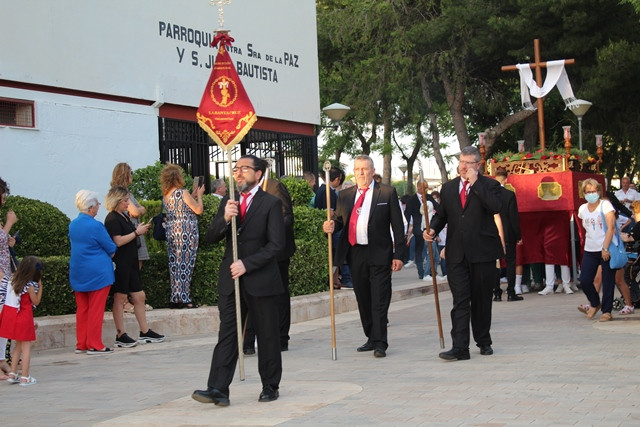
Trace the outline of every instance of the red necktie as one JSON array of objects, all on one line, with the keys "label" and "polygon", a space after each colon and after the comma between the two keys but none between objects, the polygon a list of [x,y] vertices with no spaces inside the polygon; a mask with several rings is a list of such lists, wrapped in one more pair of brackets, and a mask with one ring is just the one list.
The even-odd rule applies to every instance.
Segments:
[{"label": "red necktie", "polygon": [[465,180],[464,182],[463,180],[463,187],[461,192],[460,193],[460,198],[462,206],[463,207],[465,206],[467,198],[467,194],[469,182]]},{"label": "red necktie", "polygon": [[362,207],[366,193],[369,188],[360,189],[361,195],[355,203],[351,214],[349,223],[348,236],[349,243],[353,246],[357,244],[356,235],[356,226],[360,212],[360,208]]},{"label": "red necktie", "polygon": [[244,220],[247,209],[247,205],[249,197],[250,197],[250,193],[242,193],[243,198],[241,203],[240,204],[240,219],[242,223]]}]

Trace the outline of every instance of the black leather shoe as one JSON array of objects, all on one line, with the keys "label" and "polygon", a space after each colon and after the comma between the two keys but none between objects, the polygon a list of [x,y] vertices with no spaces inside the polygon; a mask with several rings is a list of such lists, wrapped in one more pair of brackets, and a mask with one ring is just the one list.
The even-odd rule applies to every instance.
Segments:
[{"label": "black leather shoe", "polygon": [[386,357],[386,352],[385,350],[381,348],[377,348],[376,350],[375,348],[373,355],[378,358],[382,358]]},{"label": "black leather shoe", "polygon": [[468,349],[461,349],[453,348],[450,350],[445,352],[441,352],[439,355],[440,358],[446,360],[470,360],[470,354]]},{"label": "black leather shoe", "polygon": [[508,301],[522,301],[524,298],[522,296],[514,294],[515,295],[509,295],[508,297]]},{"label": "black leather shoe", "polygon": [[492,355],[493,353],[492,347],[489,345],[480,345],[480,354],[483,355]]},{"label": "black leather shoe", "polygon": [[281,344],[281,350],[282,352],[287,351],[288,351],[288,343],[284,343],[286,344]]},{"label": "black leather shoe", "polygon": [[374,346],[373,345],[371,342],[367,341],[366,343],[356,349],[358,350],[356,351],[361,352],[372,351],[374,350]]},{"label": "black leather shoe", "polygon": [[279,393],[277,389],[269,385],[265,386],[264,386],[262,391],[259,397],[259,402],[269,402],[277,400],[279,396]]},{"label": "black leather shoe", "polygon": [[230,404],[229,396],[214,388],[213,389],[201,390],[195,390],[192,395],[192,398],[197,401],[203,403],[213,403],[218,406],[229,406]]},{"label": "black leather shoe", "polygon": [[255,348],[245,348],[244,350],[243,348],[243,353],[246,355],[254,355],[256,353]]},{"label": "black leather shoe", "polygon": [[496,295],[498,294],[494,295],[493,300],[493,301],[497,302],[502,301],[501,295]]}]

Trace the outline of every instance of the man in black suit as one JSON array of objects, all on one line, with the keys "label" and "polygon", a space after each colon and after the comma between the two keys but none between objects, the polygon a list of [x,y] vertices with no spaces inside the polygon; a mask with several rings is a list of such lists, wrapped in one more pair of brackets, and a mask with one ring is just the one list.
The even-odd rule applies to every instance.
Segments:
[{"label": "man in black suit", "polygon": [[[242,319],[246,318],[247,311],[252,315],[259,348],[258,366],[263,388],[259,398],[260,403],[278,399],[278,390],[282,372],[279,325],[278,301],[283,289],[277,259],[285,245],[284,226],[281,203],[278,198],[264,192],[258,184],[266,167],[264,161],[253,155],[245,155],[238,160],[233,170],[235,182],[240,193],[239,201],[222,200],[217,214],[209,226],[206,236],[208,242],[216,242],[226,238],[226,248],[219,271],[218,287],[219,295],[218,304],[220,323],[218,342],[213,353],[207,389],[194,391],[192,398],[203,403],[213,403],[220,406],[229,406],[229,386],[233,378],[238,356],[234,279],[239,277]],[[237,242],[238,260],[233,262],[233,252],[231,219],[238,215]]]},{"label": "man in black suit", "polygon": [[459,158],[459,170],[460,176],[444,184],[440,193],[441,202],[432,219],[430,233],[424,232],[423,237],[430,242],[448,224],[445,252],[448,280],[453,299],[453,307],[451,311],[453,349],[439,354],[444,360],[465,360],[470,358],[469,350],[470,334],[469,324],[471,320],[474,339],[482,355],[493,354],[490,332],[491,318],[492,290],[497,276],[496,261],[504,256],[504,251],[493,215],[499,213],[501,205],[499,182],[478,173],[480,155],[477,148],[470,146],[462,149]]},{"label": "man in black suit", "polygon": [[[509,190],[504,187],[507,179],[507,173],[504,168],[500,168],[496,173],[495,179],[502,185],[500,191],[502,206],[499,213],[501,219],[506,247],[506,265],[507,291],[508,301],[518,301],[523,300],[522,296],[516,294],[515,290],[516,272],[516,245],[522,244],[521,237],[519,216],[517,202],[514,192]],[[494,300],[501,300],[502,291],[500,287],[500,282],[498,279],[494,291]]]},{"label": "man in black suit", "polygon": [[[295,252],[296,248],[294,236],[294,218],[292,200],[286,186],[279,181],[274,179],[263,179],[260,185],[263,191],[279,198],[282,204],[282,209],[284,224],[285,246],[277,258],[283,287],[278,304],[280,320],[280,344],[282,352],[288,350],[290,323],[290,304],[289,273],[290,259]],[[244,343],[243,348],[244,354],[254,354],[255,331],[251,317],[249,317],[244,338]],[[261,173],[266,174],[266,169]]]},{"label": "man in black suit", "polygon": [[[412,233],[414,237],[415,257],[415,262],[419,279],[423,279],[424,273],[424,266],[423,262],[424,256],[424,240],[422,236],[424,227],[422,227],[423,215],[421,212],[421,208],[423,204],[422,199],[422,193],[425,188],[425,182],[421,181],[416,184],[416,193],[409,198],[405,212],[406,220],[412,223]],[[434,207],[438,207],[430,194],[427,194],[427,200],[431,202]],[[431,274],[435,276],[435,271]]]},{"label": "man in black suit", "polygon": [[356,351],[374,351],[374,357],[385,357],[388,346],[387,333],[387,318],[391,297],[391,271],[400,271],[403,265],[403,251],[405,247],[403,218],[395,188],[387,185],[374,182],[373,178],[375,171],[373,161],[369,156],[360,155],[355,158],[354,171],[357,185],[340,192],[333,221],[324,221],[323,230],[327,233],[332,233],[336,230],[343,230],[335,255],[335,264],[340,265],[346,259],[350,267],[362,325],[368,341]]}]

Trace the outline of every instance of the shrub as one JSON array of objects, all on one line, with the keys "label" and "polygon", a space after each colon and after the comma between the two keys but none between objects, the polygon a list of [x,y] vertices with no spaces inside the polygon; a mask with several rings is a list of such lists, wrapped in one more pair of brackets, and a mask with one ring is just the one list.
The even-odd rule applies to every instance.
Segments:
[{"label": "shrub", "polygon": [[313,190],[312,190],[307,181],[301,178],[287,177],[281,179],[282,184],[286,186],[289,193],[291,197],[293,206],[308,206],[314,194]]},{"label": "shrub", "polygon": [[18,196],[10,196],[6,198],[5,204],[0,211],[0,217],[5,218],[7,211],[13,210],[18,218],[18,222],[12,227],[11,233],[14,234],[20,230],[21,243],[14,246],[16,252],[20,258],[26,255],[34,255],[42,257],[60,255],[70,255],[70,245],[68,237],[68,228],[70,220],[65,214],[51,204],[37,200]]},{"label": "shrub", "polygon": [[[160,174],[165,165],[159,161],[158,161],[152,165],[137,169],[133,173],[133,178],[132,183],[129,187],[129,190],[137,200],[161,200],[162,196],[160,182]],[[185,188],[192,188],[193,184],[193,178],[185,173],[183,169],[183,177],[185,180]]]}]

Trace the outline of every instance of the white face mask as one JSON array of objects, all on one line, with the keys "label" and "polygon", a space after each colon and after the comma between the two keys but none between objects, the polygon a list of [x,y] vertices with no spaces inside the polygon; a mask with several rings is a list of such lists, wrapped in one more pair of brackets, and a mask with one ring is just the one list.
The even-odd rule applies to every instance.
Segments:
[{"label": "white face mask", "polygon": [[597,202],[599,199],[599,194],[597,193],[588,193],[590,194],[585,194],[585,198],[587,202],[592,204]]}]

